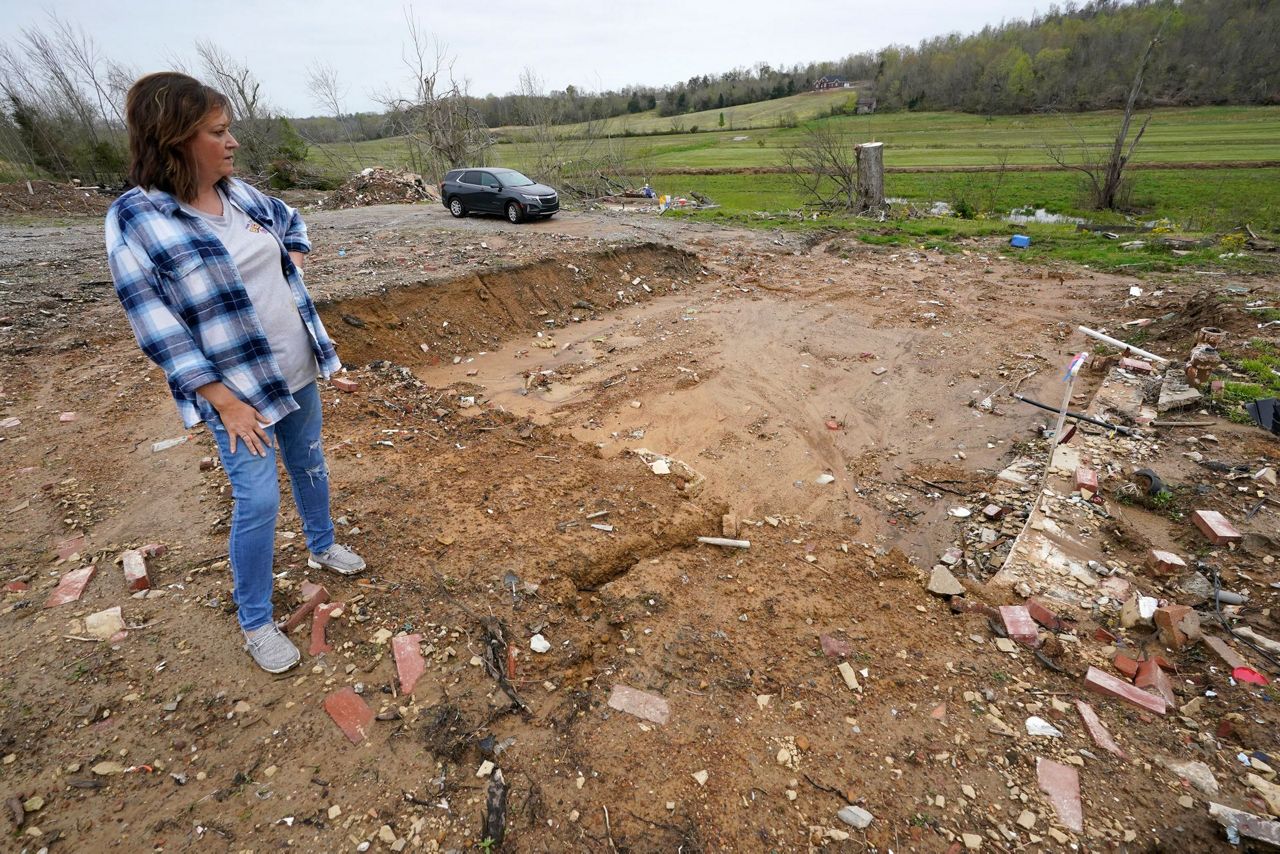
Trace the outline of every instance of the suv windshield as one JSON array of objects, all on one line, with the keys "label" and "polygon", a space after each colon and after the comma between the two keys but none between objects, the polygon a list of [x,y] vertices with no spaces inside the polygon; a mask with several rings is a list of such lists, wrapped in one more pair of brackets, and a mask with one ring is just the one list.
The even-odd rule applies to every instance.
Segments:
[{"label": "suv windshield", "polygon": [[498,176],[504,186],[513,187],[528,186],[536,183],[523,174],[513,170],[495,170],[494,174]]}]

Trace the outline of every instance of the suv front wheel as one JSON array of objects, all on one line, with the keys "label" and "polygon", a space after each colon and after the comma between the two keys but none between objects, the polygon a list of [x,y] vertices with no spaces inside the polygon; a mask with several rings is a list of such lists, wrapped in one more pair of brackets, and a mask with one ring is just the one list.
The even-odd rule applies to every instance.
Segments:
[{"label": "suv front wheel", "polygon": [[524,217],[523,211],[520,205],[516,202],[512,201],[507,204],[505,210],[507,219],[514,224],[520,223]]},{"label": "suv front wheel", "polygon": [[452,215],[457,218],[461,218],[466,216],[467,210],[458,198],[454,196],[449,203],[449,210]]}]

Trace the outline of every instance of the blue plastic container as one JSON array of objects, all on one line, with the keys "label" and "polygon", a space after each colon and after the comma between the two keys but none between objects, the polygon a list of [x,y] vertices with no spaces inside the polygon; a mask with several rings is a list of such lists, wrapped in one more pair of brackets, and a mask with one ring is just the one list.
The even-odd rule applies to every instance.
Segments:
[{"label": "blue plastic container", "polygon": [[1030,237],[1025,235],[1016,234],[1011,238],[1010,245],[1015,248],[1027,248],[1031,243]]}]

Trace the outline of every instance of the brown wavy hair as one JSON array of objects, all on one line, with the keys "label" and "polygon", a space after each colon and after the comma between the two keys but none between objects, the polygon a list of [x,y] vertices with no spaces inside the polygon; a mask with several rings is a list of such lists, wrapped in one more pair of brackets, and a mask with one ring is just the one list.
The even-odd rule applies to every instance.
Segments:
[{"label": "brown wavy hair", "polygon": [[214,110],[223,109],[231,119],[232,112],[229,100],[220,92],[187,75],[175,72],[159,72],[142,77],[133,84],[126,97],[126,126],[128,131],[131,159],[129,177],[133,184],[143,188],[158,188],[186,202],[195,199],[198,193],[196,167],[187,150],[187,145],[204,119]]}]

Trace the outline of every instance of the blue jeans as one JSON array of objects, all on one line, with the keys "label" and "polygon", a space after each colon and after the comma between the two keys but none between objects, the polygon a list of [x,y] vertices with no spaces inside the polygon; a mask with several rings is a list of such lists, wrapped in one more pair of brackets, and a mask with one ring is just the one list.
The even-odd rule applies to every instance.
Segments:
[{"label": "blue jeans", "polygon": [[[230,482],[234,501],[229,544],[229,552],[239,624],[247,632],[272,622],[272,604],[274,544],[280,497],[275,447],[268,447],[263,457],[252,454],[244,442],[238,442],[235,455],[230,453],[229,434],[217,417],[208,421]],[[328,475],[321,439],[322,414],[320,396],[315,382],[292,395],[300,407],[265,430],[284,462],[291,481],[293,495],[309,550],[318,554],[334,543],[334,529],[331,517]]]}]

